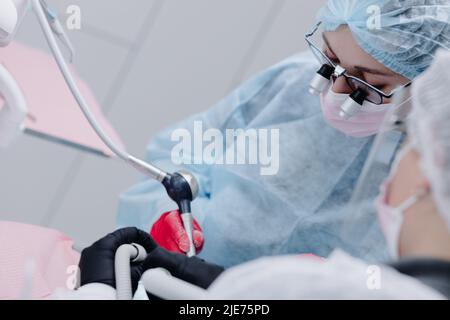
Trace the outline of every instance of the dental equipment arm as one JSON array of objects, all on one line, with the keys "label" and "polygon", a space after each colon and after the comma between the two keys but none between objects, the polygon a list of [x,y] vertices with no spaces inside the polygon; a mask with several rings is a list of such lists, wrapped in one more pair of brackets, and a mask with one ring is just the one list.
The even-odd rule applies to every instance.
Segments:
[{"label": "dental equipment arm", "polygon": [[[1,63],[0,60],[0,93],[5,102],[4,106],[0,105],[0,148],[5,148],[11,144],[15,137],[19,135],[23,121],[24,121],[28,110],[24,96],[20,88],[14,79]],[[14,2],[9,0],[5,1],[0,1],[0,46],[7,44],[17,28],[20,18],[19,13]]]},{"label": "dental equipment arm", "polygon": [[7,148],[11,143],[20,133],[22,124],[27,114],[27,105],[23,93],[14,79],[0,62],[0,92],[6,102],[2,107],[0,104],[0,148]]},{"label": "dental equipment arm", "polygon": [[14,32],[18,22],[18,16],[15,4],[10,1],[2,1],[0,4],[0,35],[2,38],[6,38]]},{"label": "dental equipment arm", "polygon": [[137,169],[148,176],[161,182],[167,177],[167,173],[143,161],[133,157],[123,150],[116,146],[112,140],[107,135],[96,120],[94,115],[82,95],[73,77],[69,68],[59,47],[56,40],[49,22],[47,13],[44,11],[40,0],[31,0],[35,12],[43,32],[60,70],[69,88],[73,94],[83,113],[87,120],[105,144],[121,159],[133,165]]},{"label": "dental equipment arm", "polygon": [[74,59],[75,51],[74,47],[72,43],[67,35],[58,18],[57,13],[48,6],[45,2],[46,1],[41,1],[41,4],[46,13],[47,19],[53,32],[66,47],[70,53],[70,57],[69,61],[72,63]]},{"label": "dental equipment arm", "polygon": [[194,176],[187,172],[179,172],[170,174],[148,163],[129,154],[116,145],[108,136],[96,120],[94,115],[82,95],[74,79],[56,40],[55,33],[59,39],[71,52],[71,59],[73,56],[73,48],[56,16],[49,8],[44,0],[0,0],[0,45],[5,46],[14,38],[20,23],[31,2],[31,8],[35,13],[52,52],[60,70],[67,84],[84,115],[92,127],[101,139],[115,155],[145,175],[162,183],[171,199],[177,203],[189,241],[190,249],[186,255],[191,256],[196,254],[193,242],[193,220],[191,212],[191,202],[198,196],[198,185]]},{"label": "dental equipment arm", "polygon": [[179,208],[185,229],[189,239],[190,249],[187,253],[188,257],[196,254],[193,239],[193,219],[191,211],[191,203],[196,197],[198,193],[198,185],[196,179],[192,174],[185,172],[179,172],[172,174],[167,173],[156,167],[127,153],[125,150],[122,150],[109,138],[95,118],[88,105],[82,95],[73,77],[61,51],[56,41],[49,19],[56,20],[54,15],[49,16],[44,9],[46,6],[44,0],[31,0],[33,8],[52,52],[65,80],[87,120],[95,131],[107,146],[121,159],[145,175],[162,183],[171,199],[176,202]]}]

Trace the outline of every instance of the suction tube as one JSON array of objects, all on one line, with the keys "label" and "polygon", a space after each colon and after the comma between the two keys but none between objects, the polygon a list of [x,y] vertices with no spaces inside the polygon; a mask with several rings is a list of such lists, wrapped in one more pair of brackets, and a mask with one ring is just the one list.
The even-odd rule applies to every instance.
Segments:
[{"label": "suction tube", "polygon": [[141,246],[137,244],[133,244],[129,245],[128,244],[118,247],[120,248],[116,251],[115,262],[115,270],[116,284],[117,300],[130,300],[133,298],[131,278],[130,265],[131,262],[140,262],[145,260],[147,254],[145,249]]}]

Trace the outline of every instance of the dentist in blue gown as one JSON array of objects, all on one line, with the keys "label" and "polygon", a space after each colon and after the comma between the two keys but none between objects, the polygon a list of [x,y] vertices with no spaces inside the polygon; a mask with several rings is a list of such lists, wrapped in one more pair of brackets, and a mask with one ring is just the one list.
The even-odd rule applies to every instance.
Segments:
[{"label": "dentist in blue gown", "polygon": [[[261,165],[183,164],[184,168],[195,174],[200,184],[199,198],[193,203],[192,212],[198,223],[195,233],[195,245],[201,257],[211,262],[227,267],[264,256],[298,253],[312,253],[325,258],[337,247],[357,257],[369,260],[379,260],[386,257],[386,248],[374,214],[369,213],[358,225],[359,232],[366,237],[362,245],[357,237],[343,237],[343,229],[348,213],[344,209],[349,200],[385,114],[392,106],[390,96],[393,90],[410,82],[429,67],[438,47],[450,49],[450,21],[448,13],[450,1],[426,0],[329,0],[319,13],[320,28],[307,40],[312,43],[323,35],[326,44],[318,51],[301,53],[287,59],[250,79],[209,110],[176,124],[154,137],[147,149],[147,159],[168,171],[177,171],[181,167],[173,162],[172,151],[179,142],[170,139],[174,130],[182,128],[193,134],[195,123],[199,121],[205,130],[213,128],[225,134],[227,129],[279,129],[279,166],[275,175],[261,175]],[[187,239],[178,213],[158,182],[143,180],[120,196],[117,227],[135,226],[150,231],[154,239],[165,248],[177,252],[186,252]],[[309,84],[322,64],[345,67],[346,74],[333,78],[328,88],[319,97],[309,94]],[[360,112],[348,119],[338,116],[341,106],[358,87],[367,95]],[[393,147],[384,167],[379,168],[380,181],[387,176],[397,148]],[[374,185],[369,201],[378,194],[378,185]],[[229,140],[223,151],[236,147]],[[183,155],[194,163],[194,155]]]}]

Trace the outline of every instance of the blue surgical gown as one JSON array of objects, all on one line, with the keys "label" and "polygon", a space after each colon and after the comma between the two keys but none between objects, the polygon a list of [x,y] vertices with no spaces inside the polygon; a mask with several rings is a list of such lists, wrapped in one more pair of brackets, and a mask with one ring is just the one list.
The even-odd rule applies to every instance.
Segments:
[{"label": "blue surgical gown", "polygon": [[[327,125],[322,115],[319,98],[308,93],[308,84],[319,67],[310,53],[300,53],[272,67],[249,80],[205,113],[194,116],[163,131],[153,139],[147,149],[147,160],[170,172],[186,169],[195,174],[200,184],[200,196],[193,204],[193,214],[202,226],[206,241],[201,257],[209,261],[228,267],[263,256],[297,253],[311,253],[325,257],[335,248],[340,248],[358,257],[373,261],[385,258],[385,246],[374,212],[368,212],[357,226],[359,234],[364,234],[364,240],[343,235],[344,226],[351,220],[352,213],[346,208],[373,142],[373,138],[354,138],[346,136]],[[171,134],[175,129],[184,128],[192,132],[196,121],[202,121],[203,129],[216,128],[223,132],[227,129],[279,129],[279,173],[268,177],[261,175],[260,167],[253,165],[174,165],[171,159],[172,148],[180,142],[171,140]],[[163,212],[175,209],[176,205],[171,203],[158,181],[144,180],[121,195],[118,212],[118,227],[136,226],[148,231]],[[387,176],[389,167],[380,169],[380,176]],[[377,195],[379,186],[373,186],[373,199]]]}]

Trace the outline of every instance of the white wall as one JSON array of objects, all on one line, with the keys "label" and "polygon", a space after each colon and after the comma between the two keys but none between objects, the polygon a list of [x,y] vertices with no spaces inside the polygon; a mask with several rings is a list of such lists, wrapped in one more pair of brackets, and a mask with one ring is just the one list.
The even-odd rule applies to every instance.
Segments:
[{"label": "white wall", "polygon": [[[142,157],[150,137],[166,126],[189,115],[206,109],[251,75],[298,51],[305,49],[303,34],[313,24],[316,11],[326,1],[283,0],[48,0],[59,12],[64,19],[67,5],[76,4],[82,8],[82,30],[68,32],[77,49],[76,65],[80,73],[94,91],[106,114],[120,134],[131,152]],[[139,178],[133,170],[118,162],[100,158],[29,137],[23,137],[15,146],[0,155],[0,219],[45,225],[62,230],[83,246],[114,229],[118,195]],[[27,44],[47,50],[35,18],[29,16],[19,33],[19,39]]]}]

